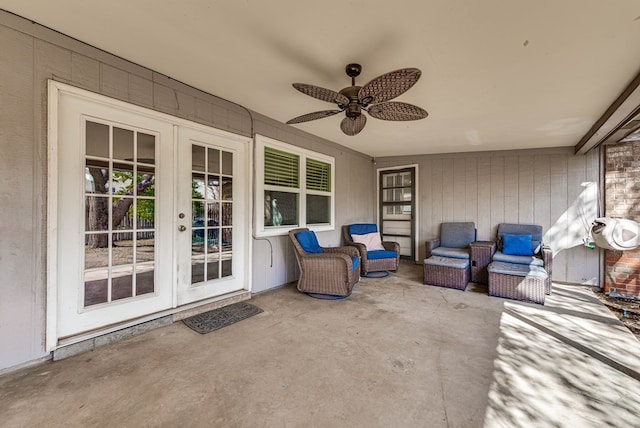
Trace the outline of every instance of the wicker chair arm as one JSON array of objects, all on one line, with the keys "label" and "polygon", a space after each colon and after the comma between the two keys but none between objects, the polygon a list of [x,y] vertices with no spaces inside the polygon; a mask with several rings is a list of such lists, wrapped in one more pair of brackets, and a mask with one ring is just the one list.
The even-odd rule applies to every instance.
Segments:
[{"label": "wicker chair arm", "polygon": [[550,278],[552,274],[553,250],[547,245],[543,245],[540,251],[543,261],[545,270],[546,270],[549,276]]},{"label": "wicker chair arm", "polygon": [[356,257],[360,256],[358,249],[353,245],[348,245],[340,247],[321,247],[325,253],[333,254],[340,253],[348,255],[350,257]]},{"label": "wicker chair arm", "polygon": [[398,242],[392,241],[383,241],[382,244],[386,251],[392,251],[398,253],[400,252],[400,245]]},{"label": "wicker chair arm", "polygon": [[433,249],[434,249],[440,246],[440,239],[438,238],[434,238],[425,241],[425,258],[427,258],[431,257]]}]

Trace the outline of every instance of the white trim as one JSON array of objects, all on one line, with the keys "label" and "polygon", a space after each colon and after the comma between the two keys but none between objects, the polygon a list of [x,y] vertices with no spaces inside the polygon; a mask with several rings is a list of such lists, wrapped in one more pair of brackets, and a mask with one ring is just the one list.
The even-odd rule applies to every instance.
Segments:
[{"label": "white trim", "polygon": [[419,229],[419,206],[417,196],[419,193],[419,164],[409,164],[407,165],[400,165],[391,167],[377,168],[376,171],[376,220],[377,224],[380,224],[380,174],[384,171],[390,171],[410,168],[414,168],[415,173],[414,176],[414,186],[415,192],[412,196],[414,209],[413,215],[414,231],[413,230],[414,238],[414,261],[419,262],[419,237],[418,233]]},{"label": "white trim", "polygon": [[[286,235],[290,229],[301,227],[307,227],[311,230],[318,232],[335,230],[335,201],[336,197],[335,166],[335,157],[324,154],[293,145],[258,134],[255,134],[254,160],[255,170],[255,187],[253,220],[255,237],[266,237]],[[264,202],[264,147],[270,147],[301,156],[301,162],[299,174],[300,185],[298,189],[283,187],[281,192],[298,193],[299,225],[271,226],[265,229],[263,212]],[[306,158],[311,158],[331,165],[331,192],[307,191],[306,186]],[[316,224],[310,225],[306,224],[306,195],[326,195],[330,193],[330,210],[331,222],[327,224]],[[275,188],[273,185],[268,187]]]},{"label": "white trim", "polygon": [[49,352],[55,349],[57,345],[57,257],[57,228],[58,220],[57,216],[58,208],[57,199],[58,187],[58,155],[57,151],[58,143],[58,111],[59,91],[54,81],[49,80],[48,85],[48,133],[47,137],[48,145],[47,149],[48,157],[47,162],[48,166],[47,179],[47,223],[46,228],[47,232],[46,281],[46,305],[45,350]]}]

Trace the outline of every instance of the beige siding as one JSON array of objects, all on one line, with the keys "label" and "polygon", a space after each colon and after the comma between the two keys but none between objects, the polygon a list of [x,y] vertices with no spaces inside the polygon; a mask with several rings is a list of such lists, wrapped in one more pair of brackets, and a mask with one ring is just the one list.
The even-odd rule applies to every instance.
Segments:
[{"label": "beige siding", "polygon": [[[0,294],[0,370],[46,357],[44,349],[46,278],[47,100],[47,80],[52,79],[115,98],[237,134],[251,136],[253,132],[336,157],[336,188],[337,226],[349,222],[375,220],[375,186],[371,158],[247,110],[243,107],[199,90],[13,15],[0,11],[0,148],[3,154],[0,159]],[[287,236],[253,241],[252,285],[255,292],[278,286],[294,280],[297,276],[295,261]],[[340,245],[340,236],[337,230],[320,234],[319,239],[323,245]]]},{"label": "beige siding", "polygon": [[494,239],[498,224],[504,222],[541,224],[546,233],[545,241],[551,244],[555,252],[553,275],[555,281],[591,284],[597,284],[599,276],[599,254],[597,250],[590,250],[582,245],[582,239],[587,235],[589,226],[597,213],[598,154],[595,152],[585,156],[574,156],[572,147],[555,149],[468,153],[462,154],[378,158],[376,168],[385,168],[403,165],[418,160],[419,178],[418,188],[419,234],[419,261],[423,257],[424,251],[422,243],[426,239],[437,235],[440,222],[448,221],[475,221],[478,231],[478,240]]}]

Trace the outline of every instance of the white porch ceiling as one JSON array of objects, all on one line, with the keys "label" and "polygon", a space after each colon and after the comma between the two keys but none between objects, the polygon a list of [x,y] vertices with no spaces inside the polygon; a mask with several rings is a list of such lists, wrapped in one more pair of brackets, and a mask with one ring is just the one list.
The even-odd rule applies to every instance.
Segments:
[{"label": "white porch ceiling", "polygon": [[360,63],[364,68],[356,83],[361,85],[379,75],[402,67],[419,67],[424,74],[415,86],[396,100],[418,105],[430,112],[427,119],[411,122],[388,122],[371,118],[359,136],[347,137],[338,129],[342,114],[294,126],[374,157],[382,156],[567,146],[575,145],[640,70],[640,3],[636,0],[533,0],[398,0],[387,2],[360,0],[326,0],[314,3],[295,0],[123,0],[101,1],[79,0],[0,0],[0,8],[24,17],[136,63],[283,122],[301,114],[334,108],[330,104],[309,97],[292,88],[292,82],[302,82],[337,90],[351,84],[343,69],[350,62]]}]

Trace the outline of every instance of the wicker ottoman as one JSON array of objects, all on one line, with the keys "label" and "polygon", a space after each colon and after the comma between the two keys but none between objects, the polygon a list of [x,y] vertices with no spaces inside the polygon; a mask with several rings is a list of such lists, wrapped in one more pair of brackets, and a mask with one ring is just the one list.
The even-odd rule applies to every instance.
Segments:
[{"label": "wicker ottoman", "polygon": [[469,260],[465,259],[459,259],[436,256],[432,256],[424,260],[423,273],[424,271],[424,284],[428,285],[432,285],[465,290],[470,278]]},{"label": "wicker ottoman", "polygon": [[538,266],[526,265],[502,262],[492,262],[488,267],[488,281],[489,295],[535,303],[544,304],[545,298],[545,288],[548,275],[544,268]]}]

